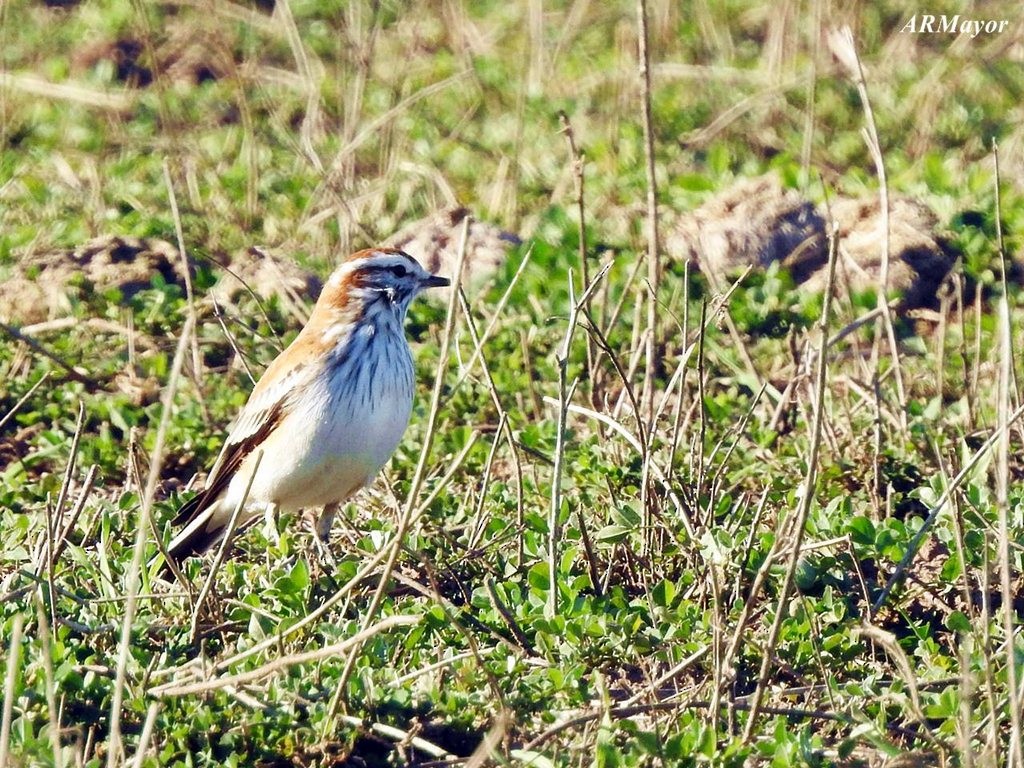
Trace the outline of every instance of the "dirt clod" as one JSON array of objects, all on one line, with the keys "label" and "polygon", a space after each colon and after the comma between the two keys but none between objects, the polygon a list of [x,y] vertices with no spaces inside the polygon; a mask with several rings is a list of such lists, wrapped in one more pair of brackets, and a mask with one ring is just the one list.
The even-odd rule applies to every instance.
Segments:
[{"label": "dirt clod", "polygon": [[[777,261],[790,270],[794,280],[815,291],[825,290],[827,254],[826,214],[794,190],[784,189],[774,174],[740,181],[681,218],[666,237],[666,249],[674,258],[685,259],[717,278],[736,274],[748,266],[765,267]],[[937,230],[937,218],[923,201],[906,197],[894,197],[890,199],[888,289],[901,295],[901,311],[935,305],[937,292],[956,259],[951,246]],[[837,286],[842,290],[861,292],[876,289],[881,281],[884,222],[878,197],[835,200],[831,211],[839,227],[839,260],[837,268]]]},{"label": "dirt clod", "polygon": [[[457,266],[460,241],[465,220],[470,214],[467,208],[456,207],[444,210],[409,224],[386,241],[388,246],[400,248],[418,260],[429,271],[452,278]],[[480,286],[493,276],[504,263],[510,249],[521,242],[519,237],[492,224],[475,220],[470,221],[462,274],[462,285],[467,289]],[[435,299],[446,300],[448,291],[431,291]]]},{"label": "dirt clod", "polygon": [[666,250],[674,257],[687,260],[720,278],[741,271],[748,266],[763,267],[778,261],[787,264],[798,283],[826,263],[827,257],[824,220],[814,205],[794,190],[785,190],[774,175],[740,181],[679,220],[678,224],[666,239]]}]

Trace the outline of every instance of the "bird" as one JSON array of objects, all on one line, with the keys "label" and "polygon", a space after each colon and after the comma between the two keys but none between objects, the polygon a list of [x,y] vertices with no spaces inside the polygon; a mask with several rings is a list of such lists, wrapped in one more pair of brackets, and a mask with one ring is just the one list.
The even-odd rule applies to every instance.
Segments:
[{"label": "bird", "polygon": [[425,270],[414,258],[396,248],[373,248],[356,252],[344,260],[329,277],[305,326],[294,340],[266,369],[231,427],[222,450],[201,492],[182,504],[171,526],[182,526],[167,547],[166,556],[178,565],[190,556],[201,554],[224,537],[236,509],[244,502],[235,525],[238,531],[263,515],[272,521],[274,513],[322,508],[315,527],[320,541],[326,541],[339,505],[372,481],[397,447],[409,423],[414,395],[414,365],[403,326],[411,301],[425,289],[449,286],[450,280]]}]

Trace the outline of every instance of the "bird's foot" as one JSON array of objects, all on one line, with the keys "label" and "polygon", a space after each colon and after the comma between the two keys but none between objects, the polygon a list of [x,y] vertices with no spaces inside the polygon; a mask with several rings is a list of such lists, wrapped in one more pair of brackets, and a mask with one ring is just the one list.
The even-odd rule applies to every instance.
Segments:
[{"label": "bird's foot", "polygon": [[338,566],[337,560],[330,546],[330,539],[331,525],[337,510],[337,504],[326,506],[318,516],[314,517],[313,511],[308,511],[303,514],[303,521],[310,534],[309,538],[311,543],[307,550],[309,554],[308,560],[312,571],[319,571],[332,580]]},{"label": "bird's foot", "polygon": [[320,563],[327,568],[330,573],[335,572],[338,566],[337,561],[331,548],[329,542],[322,539],[318,536],[312,536],[313,547],[317,552]]}]

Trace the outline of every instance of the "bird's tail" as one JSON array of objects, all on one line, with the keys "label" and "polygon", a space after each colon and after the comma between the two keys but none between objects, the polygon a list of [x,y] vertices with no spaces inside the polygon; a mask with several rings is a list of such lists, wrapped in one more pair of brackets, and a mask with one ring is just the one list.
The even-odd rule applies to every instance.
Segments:
[{"label": "bird's tail", "polygon": [[[179,524],[187,520],[187,525],[176,535],[168,546],[166,554],[169,560],[180,566],[186,558],[202,554],[221,539],[227,526],[227,521],[219,520],[217,514],[219,505],[215,503],[202,507],[206,494],[200,493],[182,506],[172,524]],[[170,567],[166,562],[162,568],[165,575],[170,572]]]}]

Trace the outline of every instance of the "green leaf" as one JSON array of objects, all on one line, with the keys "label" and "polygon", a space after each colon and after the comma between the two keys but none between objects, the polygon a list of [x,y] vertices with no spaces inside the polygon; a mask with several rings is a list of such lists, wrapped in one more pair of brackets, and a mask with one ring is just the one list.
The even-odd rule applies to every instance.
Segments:
[{"label": "green leaf", "polygon": [[631,533],[632,529],[621,525],[612,524],[602,527],[595,535],[596,542],[607,544],[613,544],[621,542]]},{"label": "green leaf", "polygon": [[945,621],[945,625],[950,631],[968,633],[973,629],[969,618],[963,612],[956,610],[949,614]]},{"label": "green leaf", "polygon": [[542,592],[547,592],[550,588],[550,577],[548,563],[538,563],[529,569],[528,580],[530,585],[535,589]]},{"label": "green leaf", "polygon": [[652,591],[652,596],[656,605],[666,608],[670,606],[676,594],[676,588],[674,582],[668,580],[664,580],[655,585]]},{"label": "green leaf", "polygon": [[541,753],[533,750],[518,749],[514,749],[509,752],[510,759],[521,763],[530,768],[555,768],[555,763],[550,759]]},{"label": "green leaf", "polygon": [[852,518],[849,523],[849,530],[854,543],[866,546],[874,545],[875,541],[875,527],[873,522],[867,517],[858,515]]}]

